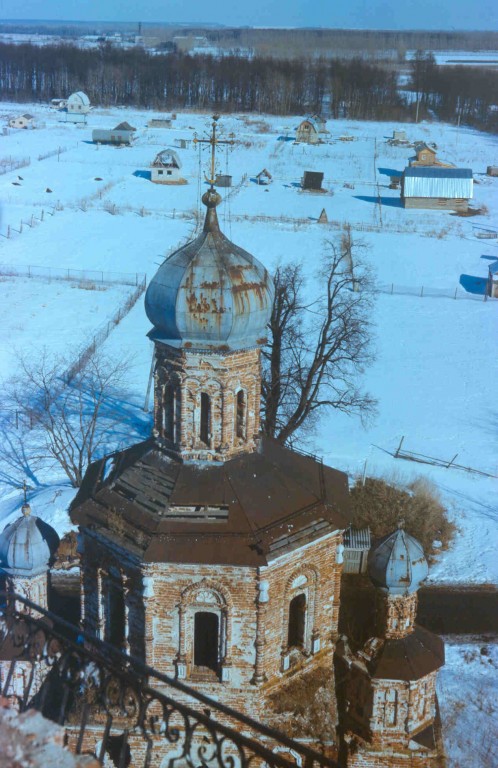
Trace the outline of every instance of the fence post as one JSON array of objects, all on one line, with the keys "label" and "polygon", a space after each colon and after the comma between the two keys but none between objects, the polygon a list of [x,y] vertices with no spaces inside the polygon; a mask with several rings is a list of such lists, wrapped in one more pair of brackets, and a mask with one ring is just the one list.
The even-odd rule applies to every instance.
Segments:
[{"label": "fence post", "polygon": [[8,225],[7,230],[7,238],[10,238],[11,233],[10,229],[10,225]]},{"label": "fence post", "polygon": [[104,274],[102,270],[101,275],[101,280],[102,284],[104,282],[104,278],[103,276]]},{"label": "fence post", "polygon": [[40,219],[43,223],[44,219],[44,211],[43,208],[41,214],[41,219]]},{"label": "fence post", "polygon": [[19,233],[21,234],[23,230],[23,224],[22,219],[20,223]]},{"label": "fence post", "polygon": [[392,282],[391,289],[391,296],[393,293],[393,284]]},{"label": "fence post", "polygon": [[28,277],[31,277],[31,268],[32,267],[28,266]]},{"label": "fence post", "polygon": [[458,285],[455,289],[454,299],[458,298],[457,297],[457,295]]},{"label": "fence post", "polygon": [[423,297],[423,294],[424,288],[422,285],[420,296]]}]

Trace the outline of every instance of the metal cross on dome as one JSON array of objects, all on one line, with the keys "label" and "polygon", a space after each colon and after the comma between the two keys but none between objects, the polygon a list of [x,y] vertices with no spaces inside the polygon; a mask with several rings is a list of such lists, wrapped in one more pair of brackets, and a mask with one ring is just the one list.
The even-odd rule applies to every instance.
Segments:
[{"label": "metal cross on dome", "polygon": [[193,143],[195,144],[202,143],[211,145],[211,160],[210,177],[204,174],[206,180],[211,186],[213,188],[216,180],[215,171],[215,167],[216,147],[221,144],[229,145],[233,146],[235,143],[233,133],[229,134],[229,139],[219,139],[217,136],[217,124],[220,116],[216,114],[212,118],[212,129],[211,134],[208,138],[200,139],[194,133]]}]

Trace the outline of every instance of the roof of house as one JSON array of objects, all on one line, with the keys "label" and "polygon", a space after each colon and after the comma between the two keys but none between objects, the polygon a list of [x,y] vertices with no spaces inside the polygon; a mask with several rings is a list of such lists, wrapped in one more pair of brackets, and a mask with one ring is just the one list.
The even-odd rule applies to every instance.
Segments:
[{"label": "roof of house", "polygon": [[127,122],[125,121],[124,121],[120,123],[112,130],[119,131],[136,131],[136,129]]},{"label": "roof of house", "polygon": [[445,167],[423,166],[412,166],[405,168],[403,175],[407,178],[424,178],[447,179],[473,179],[472,170],[467,168],[453,168]]},{"label": "roof of house", "polygon": [[436,150],[432,147],[428,145],[424,142],[416,142],[414,146],[416,152],[418,153],[422,151],[428,151],[433,154],[435,155],[436,154]]},{"label": "roof of house", "polygon": [[473,194],[473,178],[471,169],[461,168],[411,166],[405,169],[402,176],[403,192],[404,197],[460,199],[470,199]]},{"label": "roof of house", "polygon": [[177,153],[173,150],[169,149],[165,149],[158,153],[152,163],[152,167],[171,167],[180,169],[182,165],[181,161]]},{"label": "roof of house", "polygon": [[88,106],[90,105],[90,101],[88,96],[83,92],[79,91],[72,94],[71,94],[68,100],[71,101],[77,101],[83,104],[84,105]]},{"label": "roof of house", "polygon": [[243,454],[224,463],[184,462],[168,454],[153,438],[90,465],[70,511],[72,521],[85,528],[92,527],[104,536],[115,541],[145,562],[168,562],[260,566],[285,553],[299,548],[305,544],[346,527],[349,521],[349,497],[347,474],[323,465],[313,458],[286,449],[273,439],[260,437],[256,451]]}]

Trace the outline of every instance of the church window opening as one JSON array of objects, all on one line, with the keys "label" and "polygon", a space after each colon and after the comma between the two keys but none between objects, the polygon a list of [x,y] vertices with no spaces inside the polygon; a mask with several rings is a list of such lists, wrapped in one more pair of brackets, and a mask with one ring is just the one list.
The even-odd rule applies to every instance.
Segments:
[{"label": "church window opening", "polygon": [[388,690],[385,692],[384,709],[384,726],[395,726],[397,722],[397,690]]},{"label": "church window opening", "polygon": [[175,404],[175,394],[173,385],[169,384],[164,388],[163,405],[163,426],[164,436],[170,439],[174,440],[174,426]]},{"label": "church window opening", "polygon": [[122,648],[125,642],[125,629],[126,617],[124,593],[122,586],[115,581],[109,579],[107,593],[107,606],[105,628],[105,640],[118,648]]},{"label": "church window opening", "polygon": [[209,446],[211,414],[211,404],[209,395],[205,393],[201,393],[201,409],[200,432],[200,439],[205,445]]},{"label": "church window opening", "polygon": [[195,613],[194,622],[194,666],[198,669],[206,669],[211,670],[217,673],[219,668],[218,652],[219,648],[219,616],[213,612],[205,611],[199,611]]},{"label": "church window opening", "polygon": [[246,394],[243,390],[239,390],[237,394],[236,411],[236,435],[238,438],[245,439],[246,437]]},{"label": "church window opening", "polygon": [[305,594],[301,593],[292,598],[289,607],[288,638],[288,648],[292,647],[303,648],[305,639],[306,613],[306,598]]}]

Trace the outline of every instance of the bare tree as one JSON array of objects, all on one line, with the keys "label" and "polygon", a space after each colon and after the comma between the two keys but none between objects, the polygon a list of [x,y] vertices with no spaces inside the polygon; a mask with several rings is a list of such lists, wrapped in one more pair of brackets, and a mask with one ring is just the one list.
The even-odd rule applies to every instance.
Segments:
[{"label": "bare tree", "polygon": [[120,425],[122,421],[122,400],[119,394],[125,372],[129,365],[128,361],[118,361],[96,354],[89,356],[83,365],[75,368],[62,358],[50,358],[46,352],[34,357],[21,356],[19,363],[20,374],[6,386],[6,390],[12,406],[16,409],[18,418],[18,431],[10,430],[10,442],[5,444],[0,456],[4,464],[19,473],[34,475],[37,470],[51,463],[63,468],[73,487],[80,487],[87,465],[109,447],[114,448],[120,437]]},{"label": "bare tree", "polygon": [[269,326],[269,342],[263,351],[263,432],[283,443],[291,441],[298,431],[302,434],[312,429],[320,412],[327,407],[360,416],[364,421],[374,414],[376,401],[359,387],[359,379],[365,368],[372,360],[370,340],[370,320],[373,296],[369,272],[358,260],[357,253],[365,244],[353,242],[350,228],[346,228],[338,243],[326,240],[321,268],[317,277],[322,290],[318,298],[306,298],[306,282],[302,265],[294,263],[278,268],[275,277],[275,298]]}]

